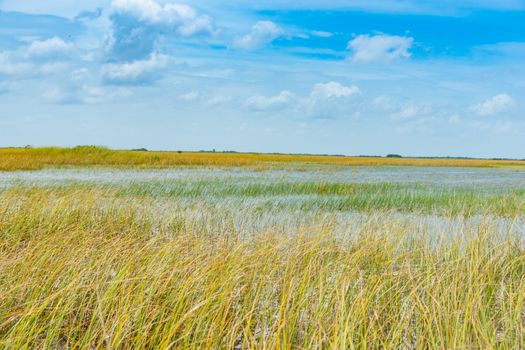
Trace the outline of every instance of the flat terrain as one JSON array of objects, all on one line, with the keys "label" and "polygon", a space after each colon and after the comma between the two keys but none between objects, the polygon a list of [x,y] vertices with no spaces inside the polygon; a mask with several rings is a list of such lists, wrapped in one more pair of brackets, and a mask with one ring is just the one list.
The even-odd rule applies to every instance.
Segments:
[{"label": "flat terrain", "polygon": [[[267,348],[414,349],[521,348],[525,347],[525,172],[513,163],[485,162],[482,168],[440,163],[441,167],[417,166],[378,166],[380,161],[430,162],[435,160],[380,159],[371,166],[336,157],[326,163],[317,160],[281,162],[279,156],[191,154],[162,154],[118,152],[95,149],[85,159],[67,150],[57,149],[58,154],[43,156],[44,150],[0,150],[0,217],[0,348],[84,349]],[[186,159],[178,168],[170,163]]]},{"label": "flat terrain", "polygon": [[488,167],[495,168],[500,167],[525,169],[525,160],[492,160],[470,159],[434,158],[403,158],[363,157],[263,154],[246,153],[170,152],[120,151],[110,150],[105,148],[88,146],[83,146],[72,148],[32,148],[22,149],[8,148],[0,149],[0,171],[19,170],[34,170],[49,167],[95,166],[116,167],[167,168],[185,166],[241,167],[262,168],[288,167],[292,166],[296,168],[313,164],[322,165],[345,166],[379,166],[383,165],[404,166],[463,167]]}]

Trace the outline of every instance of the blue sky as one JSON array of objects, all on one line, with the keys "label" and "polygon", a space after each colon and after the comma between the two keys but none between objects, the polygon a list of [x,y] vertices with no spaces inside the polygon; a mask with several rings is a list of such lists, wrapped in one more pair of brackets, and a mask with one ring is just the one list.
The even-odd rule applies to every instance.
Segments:
[{"label": "blue sky", "polygon": [[286,1],[194,0],[190,2],[151,0],[102,0],[72,1],[0,0],[0,146],[97,144],[118,148],[139,148],[171,150],[192,150],[209,149],[246,151],[385,155],[386,154],[525,158],[525,0],[462,0],[426,1],[406,0]]}]

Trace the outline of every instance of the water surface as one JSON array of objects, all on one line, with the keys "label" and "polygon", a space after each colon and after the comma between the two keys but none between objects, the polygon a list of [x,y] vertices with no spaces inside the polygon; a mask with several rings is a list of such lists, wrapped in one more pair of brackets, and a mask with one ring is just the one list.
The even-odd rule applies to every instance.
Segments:
[{"label": "water surface", "polygon": [[123,184],[137,182],[150,182],[188,180],[216,180],[227,179],[245,182],[274,182],[278,181],[303,182],[374,183],[388,182],[393,183],[418,183],[439,185],[489,187],[525,188],[525,170],[494,168],[401,167],[382,166],[370,167],[347,167],[343,168],[327,166],[308,169],[303,171],[291,170],[275,170],[257,171],[240,168],[227,169],[217,168],[185,168],[153,170],[108,169],[100,168],[66,169],[50,169],[30,171],[0,172],[0,187],[8,187],[18,184],[29,184],[42,185],[65,184],[73,182],[92,182],[104,184]]}]

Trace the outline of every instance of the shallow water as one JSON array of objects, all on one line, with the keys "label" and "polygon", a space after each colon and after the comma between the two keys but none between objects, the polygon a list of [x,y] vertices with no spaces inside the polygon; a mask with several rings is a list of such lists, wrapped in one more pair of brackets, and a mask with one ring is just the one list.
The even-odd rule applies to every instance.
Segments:
[{"label": "shallow water", "polygon": [[73,182],[94,182],[104,184],[117,184],[122,183],[179,180],[199,180],[230,179],[249,182],[302,181],[307,181],[351,183],[377,183],[381,182],[400,183],[416,183],[458,186],[525,188],[525,170],[508,169],[478,168],[417,167],[350,167],[340,168],[325,166],[303,171],[289,170],[279,170],[257,171],[239,168],[226,169],[216,168],[185,168],[154,170],[105,169],[97,168],[75,169],[51,169],[32,171],[0,172],[0,187],[9,187],[20,183],[40,185],[66,184]]},{"label": "shallow water", "polygon": [[[330,225],[334,233],[342,237],[352,236],[361,225],[377,221],[379,225],[396,223],[415,235],[424,232],[435,238],[463,234],[467,225],[470,230],[478,230],[487,224],[498,237],[513,232],[525,238],[525,225],[522,216],[512,219],[497,216],[445,217],[433,212],[388,211],[360,212],[353,209],[339,210],[329,201],[341,199],[336,194],[319,196],[310,193],[262,195],[258,196],[225,196],[218,192],[205,190],[198,196],[153,196],[153,201],[147,201],[142,209],[158,222],[174,217],[188,229],[195,226],[212,234],[221,231],[226,222],[235,232],[255,234],[270,231],[292,234],[306,230],[318,230],[320,225]],[[340,168],[328,167],[313,167],[304,171],[290,170],[257,171],[239,168],[224,169],[220,168],[185,168],[154,170],[108,169],[100,168],[68,169],[51,169],[35,171],[0,172],[0,188],[7,188],[18,185],[55,186],[79,183],[99,185],[126,185],[137,183],[152,185],[147,191],[158,194],[176,187],[195,184],[196,188],[201,188],[199,182],[211,180],[210,186],[225,186],[250,183],[260,184],[288,182],[392,183],[428,185],[430,191],[444,187],[465,186],[474,188],[480,192],[490,192],[502,190],[525,189],[525,171],[508,169],[408,167],[354,167]],[[138,198],[134,205],[142,205]],[[397,209],[404,209],[401,203]],[[315,204],[309,206],[310,200]]]}]

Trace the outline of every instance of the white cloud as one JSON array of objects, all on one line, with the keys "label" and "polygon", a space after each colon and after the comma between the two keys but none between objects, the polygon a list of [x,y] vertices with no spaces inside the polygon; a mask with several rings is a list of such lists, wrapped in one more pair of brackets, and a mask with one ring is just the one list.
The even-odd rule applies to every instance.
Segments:
[{"label": "white cloud", "polygon": [[169,2],[159,2],[155,0],[113,0],[110,12],[111,30],[107,40],[109,59],[114,61],[127,62],[146,59],[153,53],[157,51],[160,39],[167,37],[178,37],[186,40],[213,35],[215,30],[212,18],[206,15],[201,15],[193,8],[187,5]]},{"label": "white cloud", "polygon": [[132,13],[138,18],[142,20],[156,23],[161,22],[168,22],[173,23],[195,18],[197,15],[196,11],[188,5],[171,3],[163,5],[154,0],[114,0],[112,3],[112,10],[115,12],[121,12]]},{"label": "white cloud", "polygon": [[62,61],[52,61],[36,62],[33,60],[29,60],[21,55],[19,51],[12,51],[10,52],[6,52],[0,53],[0,75],[10,76],[14,78],[30,77],[35,78],[39,76],[63,73],[65,71],[69,68],[69,64],[65,63]]},{"label": "white cloud", "polygon": [[165,68],[166,68],[169,62],[169,56],[157,54],[152,54],[149,59],[143,60],[137,60],[130,63],[116,64],[107,64],[102,67],[102,75],[107,82],[117,84],[139,84],[151,83],[159,78],[159,72]]},{"label": "white cloud", "polygon": [[251,50],[259,48],[274,41],[276,39],[284,35],[284,30],[280,27],[274,23],[270,21],[260,21],[251,27],[251,31],[247,34],[243,36],[238,38],[234,41],[233,46],[242,49]]},{"label": "white cloud", "polygon": [[30,44],[25,51],[26,58],[37,59],[55,59],[67,54],[71,53],[74,47],[71,43],[67,43],[59,37],[55,37],[40,41],[35,41]]},{"label": "white cloud", "polygon": [[321,83],[315,84],[309,95],[303,96],[299,96],[289,91],[285,90],[275,96],[254,96],[247,99],[245,105],[249,108],[256,111],[274,111],[288,109],[293,109],[294,112],[299,112],[301,117],[308,116],[314,118],[321,118],[326,119],[344,115],[356,115],[355,102],[351,97],[360,94],[360,89],[354,85],[346,86],[334,81],[326,83]]},{"label": "white cloud", "polygon": [[513,108],[516,104],[515,100],[509,95],[505,93],[501,93],[488,99],[482,103],[471,107],[470,110],[478,115],[483,116],[495,115],[496,114],[507,111]]},{"label": "white cloud", "polygon": [[176,31],[181,35],[186,36],[190,36],[205,33],[213,33],[213,22],[210,16],[197,14],[197,11],[190,6],[178,3],[167,3],[163,5],[154,0],[113,0],[112,5],[112,12],[128,15],[131,15],[139,20],[153,24],[161,24],[176,27]]},{"label": "white cloud", "polygon": [[315,99],[322,98],[328,99],[331,98],[348,97],[360,93],[360,89],[355,85],[349,86],[345,86],[337,82],[332,81],[327,83],[320,83],[315,85],[311,93],[311,97]]},{"label": "white cloud", "polygon": [[68,43],[57,37],[44,40],[34,40],[29,44],[13,50],[0,52],[0,75],[8,76],[12,79],[21,78],[35,78],[47,75],[53,75],[65,73],[71,67],[75,47],[72,43]]},{"label": "white cloud", "polygon": [[358,103],[353,97],[361,93],[360,89],[355,85],[346,86],[338,82],[332,81],[327,83],[321,83],[315,84],[309,96],[303,99],[301,109],[303,109],[302,114],[314,119],[332,119],[342,117],[358,118],[360,114],[357,109]]},{"label": "white cloud", "polygon": [[212,18],[206,15],[201,15],[188,21],[178,28],[178,33],[184,37],[188,37],[196,35],[200,35],[213,34],[214,30],[214,26]]},{"label": "white cloud", "polygon": [[330,32],[314,30],[310,32],[311,35],[322,38],[329,38],[333,36],[334,34]]},{"label": "white cloud", "polygon": [[348,43],[347,47],[352,53],[351,57],[353,61],[361,63],[378,62],[388,62],[396,59],[405,58],[409,58],[411,55],[409,51],[413,43],[414,39],[410,37],[406,37],[383,34],[378,34],[374,35],[358,35]]},{"label": "white cloud", "polygon": [[296,98],[295,94],[289,91],[284,90],[278,95],[269,97],[261,96],[254,96],[246,100],[246,106],[252,109],[257,111],[278,110],[284,109],[289,107],[295,102]]},{"label": "white cloud", "polygon": [[8,53],[4,52],[5,53],[0,53],[0,75],[17,75],[26,73],[30,72],[34,65],[24,62],[19,62],[21,61],[16,62],[12,58]]},{"label": "white cloud", "polygon": [[111,5],[113,12],[125,12],[129,14],[134,14],[138,19],[154,22],[160,22],[166,17],[167,13],[161,5],[155,1],[151,0],[114,0]]}]

